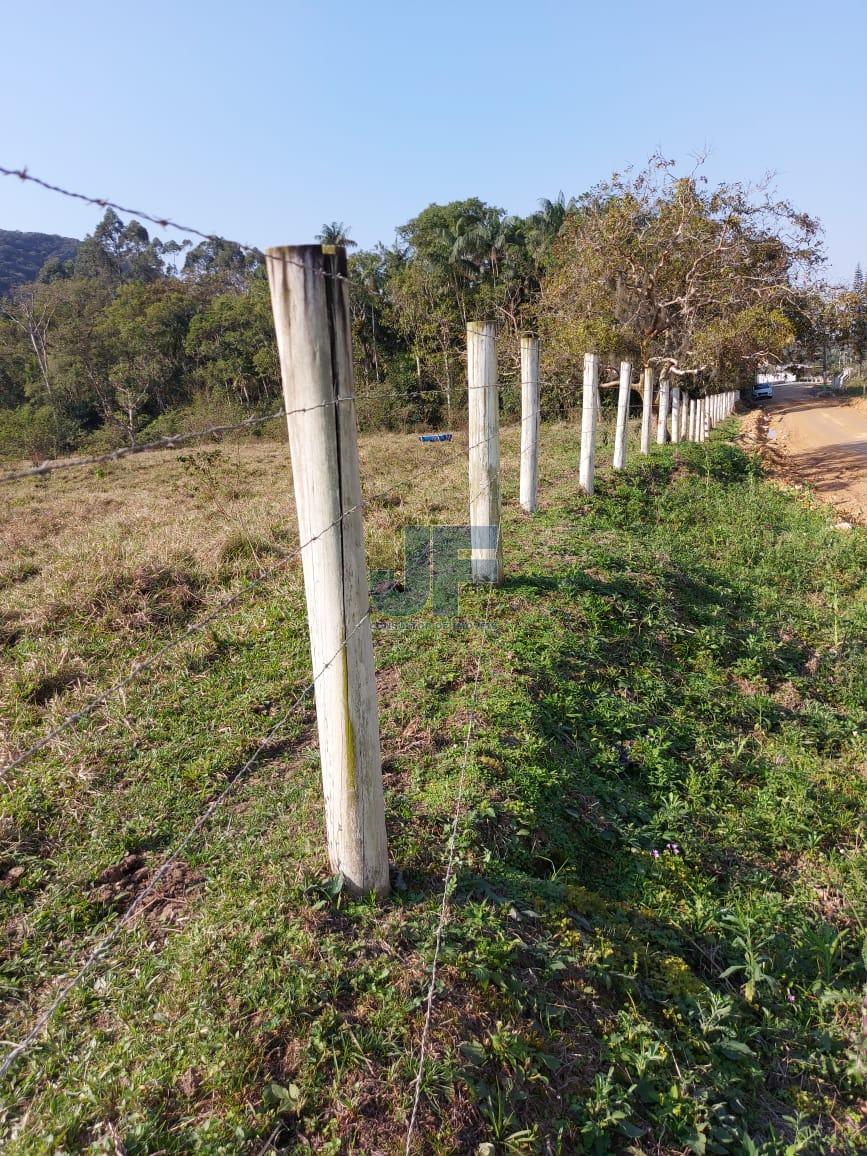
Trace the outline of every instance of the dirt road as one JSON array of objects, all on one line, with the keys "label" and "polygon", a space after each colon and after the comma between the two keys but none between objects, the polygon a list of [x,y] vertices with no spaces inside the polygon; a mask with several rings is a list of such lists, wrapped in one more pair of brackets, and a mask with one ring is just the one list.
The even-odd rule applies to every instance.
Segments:
[{"label": "dirt road", "polygon": [[809,486],[817,496],[834,505],[845,517],[867,523],[867,409],[856,401],[819,396],[817,385],[800,383],[775,387],[774,401],[762,403],[765,421],[760,421],[760,440],[766,445],[773,468],[788,480]]}]

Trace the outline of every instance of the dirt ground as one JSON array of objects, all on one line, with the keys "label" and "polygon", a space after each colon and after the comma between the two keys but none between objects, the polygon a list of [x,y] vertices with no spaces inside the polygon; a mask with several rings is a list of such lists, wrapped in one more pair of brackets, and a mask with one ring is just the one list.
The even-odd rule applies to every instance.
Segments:
[{"label": "dirt ground", "polygon": [[744,439],[758,444],[773,475],[788,482],[809,487],[817,497],[833,505],[847,520],[867,523],[867,406],[860,400],[820,396],[817,385],[798,383],[776,387],[773,401],[763,403],[761,409],[748,416],[744,431]]}]

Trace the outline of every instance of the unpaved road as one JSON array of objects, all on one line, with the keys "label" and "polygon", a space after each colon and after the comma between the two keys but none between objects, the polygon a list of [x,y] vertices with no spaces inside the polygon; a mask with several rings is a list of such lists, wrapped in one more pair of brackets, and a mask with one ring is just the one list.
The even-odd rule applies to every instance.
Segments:
[{"label": "unpaved road", "polygon": [[817,496],[835,506],[845,517],[867,523],[867,408],[853,400],[819,396],[817,385],[798,383],[775,387],[773,401],[761,403],[766,420],[760,423],[760,437],[770,453],[775,469],[788,480],[809,486]]}]

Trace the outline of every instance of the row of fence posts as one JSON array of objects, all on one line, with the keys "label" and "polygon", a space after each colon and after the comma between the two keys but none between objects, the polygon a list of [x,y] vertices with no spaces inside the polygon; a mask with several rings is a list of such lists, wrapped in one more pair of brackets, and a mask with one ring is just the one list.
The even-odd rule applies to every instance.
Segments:
[{"label": "row of fence posts", "polygon": [[[280,360],[300,539],[314,682],[329,862],[350,893],[386,895],[390,887],[376,690],[355,411],[346,252],[342,247],[308,245],[268,249],[267,264]],[[496,325],[487,321],[467,325],[469,504],[472,581],[496,585],[503,577],[499,432],[499,400]],[[735,406],[734,390],[700,398],[689,397],[664,373],[659,382],[657,442],[701,441]],[[531,514],[537,507],[540,410],[540,344],[536,336],[521,337],[521,445],[519,499],[523,509]],[[599,358],[589,353],[584,362],[579,483],[588,494],[593,494],[599,397]],[[633,366],[621,363],[613,466],[625,468]],[[648,367],[643,374],[640,452],[650,453],[654,371]]]}]

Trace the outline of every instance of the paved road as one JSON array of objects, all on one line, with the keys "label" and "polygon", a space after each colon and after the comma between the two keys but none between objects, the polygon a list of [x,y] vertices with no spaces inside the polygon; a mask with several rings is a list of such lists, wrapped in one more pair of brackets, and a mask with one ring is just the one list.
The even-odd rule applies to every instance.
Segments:
[{"label": "paved road", "polygon": [[815,384],[798,383],[775,387],[773,401],[761,403],[768,416],[768,442],[780,451],[780,465],[787,476],[811,487],[818,496],[834,504],[843,514],[867,522],[867,408],[860,402],[829,397],[820,397]]}]

